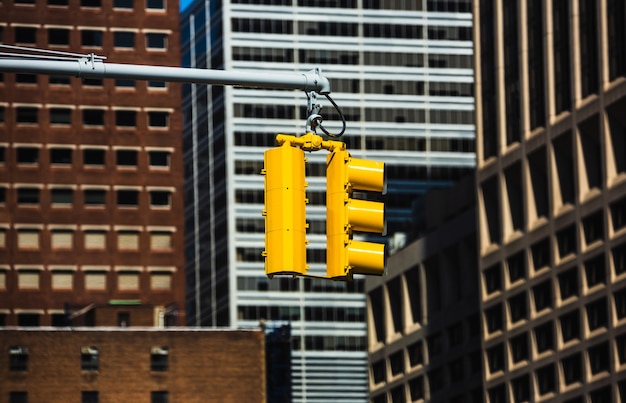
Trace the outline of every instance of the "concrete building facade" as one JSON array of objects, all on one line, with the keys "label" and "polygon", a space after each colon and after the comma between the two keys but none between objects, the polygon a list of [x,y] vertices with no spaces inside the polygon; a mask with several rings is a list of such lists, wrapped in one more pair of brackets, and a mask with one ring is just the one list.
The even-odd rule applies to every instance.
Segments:
[{"label": "concrete building facade", "polygon": [[[129,299],[166,307],[172,324],[184,324],[183,186],[180,93],[180,85],[127,80],[97,79],[6,73],[0,76],[0,326],[62,326],[67,312],[80,309],[93,303],[103,305],[114,299]],[[14,0],[0,3],[0,43],[80,54],[93,53],[107,57],[111,62],[163,65],[179,64],[180,48],[178,2],[159,0],[138,1],[126,0]]]},{"label": "concrete building facade", "polygon": [[482,377],[482,358],[476,248],[476,235],[474,177],[470,176],[449,189],[433,191],[427,194],[424,213],[428,216],[427,234],[411,243],[388,259],[389,277],[367,279],[369,378],[370,401],[374,403],[397,402],[483,402]]},{"label": "concrete building facade", "polygon": [[499,1],[483,0],[475,2],[474,9],[476,70],[478,224],[480,289],[485,398],[490,403],[531,401],[604,402],[626,401],[626,220],[626,119],[626,9],[623,0],[588,1],[536,0]]},{"label": "concrete building facade", "polygon": [[[470,1],[391,1],[349,0],[334,1],[278,0],[249,1],[245,0],[197,1],[182,13],[182,50],[183,66],[244,71],[301,72],[320,67],[331,82],[333,96],[347,120],[348,129],[342,139],[354,157],[384,161],[388,168],[388,231],[403,233],[411,230],[411,201],[432,186],[446,186],[475,166],[472,85],[473,87]],[[184,139],[188,305],[189,323],[207,326],[255,326],[260,319],[292,323],[294,401],[365,401],[367,397],[366,307],[363,277],[347,283],[315,279],[265,278],[263,264],[264,233],[263,208],[263,151],[275,146],[276,133],[303,135],[306,123],[306,96],[302,92],[184,85]],[[307,209],[308,233],[307,262],[313,275],[325,274],[325,152],[307,154],[307,196],[311,202]],[[335,133],[342,125],[337,112],[322,97],[324,126]]]}]

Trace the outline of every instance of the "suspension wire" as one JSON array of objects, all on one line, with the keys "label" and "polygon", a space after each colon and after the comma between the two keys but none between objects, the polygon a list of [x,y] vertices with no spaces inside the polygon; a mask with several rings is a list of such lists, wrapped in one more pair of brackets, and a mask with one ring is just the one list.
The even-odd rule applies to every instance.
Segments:
[{"label": "suspension wire", "polygon": [[326,98],[330,101],[333,106],[338,113],[342,121],[342,131],[337,134],[332,134],[326,130],[323,126],[320,121],[318,126],[319,126],[322,131],[328,136],[332,138],[336,138],[341,137],[344,133],[346,129],[346,120],[340,108],[339,107],[330,96],[329,94],[324,94]]},{"label": "suspension wire", "polygon": [[[51,50],[9,45],[0,44],[0,57],[5,58],[9,57],[14,58],[43,59],[68,60],[74,60],[86,57],[92,57],[98,60],[105,60],[106,57],[91,54],[87,55],[62,51]],[[4,50],[8,50],[14,52],[8,52]]]}]

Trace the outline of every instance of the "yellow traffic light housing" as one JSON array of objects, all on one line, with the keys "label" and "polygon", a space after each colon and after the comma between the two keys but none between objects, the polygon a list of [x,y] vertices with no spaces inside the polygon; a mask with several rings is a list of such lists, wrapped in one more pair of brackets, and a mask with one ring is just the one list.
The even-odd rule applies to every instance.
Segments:
[{"label": "yellow traffic light housing", "polygon": [[305,181],[305,157],[302,149],[291,146],[291,142],[285,142],[279,147],[264,152],[264,168],[262,172],[265,176],[265,190],[264,195],[265,209],[262,213],[265,217],[265,250],[262,254],[265,258],[265,272],[270,278],[276,274],[301,275],[305,274],[308,268],[306,264],[306,228],[307,228],[305,207],[308,201],[305,196],[305,189],[307,185]]},{"label": "yellow traffic light housing", "polygon": [[265,272],[270,278],[276,275],[286,275],[316,277],[307,275],[306,254],[306,230],[309,226],[306,222],[305,169],[304,151],[316,151],[323,149],[330,151],[327,157],[327,192],[326,196],[327,212],[326,234],[327,238],[327,268],[326,277],[335,280],[350,280],[354,274],[386,275],[386,253],[384,244],[354,240],[353,236],[355,232],[385,233],[385,203],[353,198],[353,192],[358,191],[386,193],[385,165],[381,162],[352,158],[343,142],[326,140],[311,132],[299,137],[281,134],[276,137],[279,147],[266,151],[264,156],[265,194],[265,252]]},{"label": "yellow traffic light housing", "polygon": [[352,194],[354,190],[386,193],[386,187],[384,163],[353,158],[345,149],[345,145],[341,147],[335,147],[327,157],[327,277],[338,280],[351,278],[353,274],[385,275],[386,271],[386,253],[384,244],[353,240],[353,231],[385,233],[384,203],[364,200],[353,199]]}]

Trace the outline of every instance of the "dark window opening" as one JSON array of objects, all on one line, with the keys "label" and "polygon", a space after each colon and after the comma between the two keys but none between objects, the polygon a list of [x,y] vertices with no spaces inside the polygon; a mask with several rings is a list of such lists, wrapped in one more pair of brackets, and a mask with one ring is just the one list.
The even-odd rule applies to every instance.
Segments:
[{"label": "dark window opening", "polygon": [[149,165],[155,167],[169,167],[170,153],[165,151],[149,151]]},{"label": "dark window opening", "polygon": [[137,166],[138,160],[138,152],[135,150],[116,150],[116,162],[118,166]]},{"label": "dark window opening", "polygon": [[104,205],[106,202],[106,191],[99,189],[88,189],[84,191],[84,204],[93,206],[94,205]]},{"label": "dark window opening", "polygon": [[27,371],[28,367],[28,363],[29,357],[28,349],[24,347],[10,347],[9,352],[9,371]]},{"label": "dark window opening", "polygon": [[50,123],[58,125],[70,125],[72,120],[72,110],[67,108],[50,108]]},{"label": "dark window opening", "polygon": [[92,165],[101,166],[105,165],[105,149],[83,149],[83,165]]},{"label": "dark window opening", "polygon": [[17,204],[38,204],[40,197],[40,189],[38,188],[23,187],[17,189]]},{"label": "dark window opening", "polygon": [[117,110],[115,113],[116,125],[124,127],[136,127],[136,115],[137,115],[136,111],[128,110]]},{"label": "dark window opening", "polygon": [[139,198],[139,192],[135,190],[117,190],[117,204],[124,207],[133,206],[137,206]]},{"label": "dark window opening", "polygon": [[37,164],[39,160],[39,148],[33,147],[20,147],[16,149],[16,159],[18,164]]},{"label": "dark window opening", "polygon": [[99,30],[81,30],[81,45],[87,47],[101,47],[102,45],[103,32]]},{"label": "dark window opening", "polygon": [[99,350],[95,347],[81,347],[81,371],[98,371],[99,367]]},{"label": "dark window opening", "polygon": [[152,111],[148,112],[148,125],[151,127],[167,127],[168,125],[169,117],[169,113],[167,112],[159,112]]},{"label": "dark window opening", "polygon": [[120,48],[134,48],[135,34],[134,32],[120,31],[115,31],[114,34],[114,46]]},{"label": "dark window opening", "polygon": [[567,342],[574,339],[580,339],[580,322],[578,309],[571,312],[560,317],[560,321],[561,333],[563,343]]},{"label": "dark window opening", "polygon": [[39,109],[34,107],[16,107],[16,119],[17,123],[36,124],[38,121],[38,115]]},{"label": "dark window opening", "polygon": [[72,162],[72,156],[73,150],[68,148],[50,148],[50,163],[56,165],[70,165]]},{"label": "dark window opening", "polygon": [[50,45],[63,46],[68,46],[70,41],[70,30],[66,29],[58,28],[49,28],[48,31],[48,42]]}]

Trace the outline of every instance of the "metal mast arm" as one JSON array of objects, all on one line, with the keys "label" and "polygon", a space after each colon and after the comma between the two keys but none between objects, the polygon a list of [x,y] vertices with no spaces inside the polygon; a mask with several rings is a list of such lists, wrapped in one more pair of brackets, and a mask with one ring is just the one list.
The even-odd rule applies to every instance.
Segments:
[{"label": "metal mast arm", "polygon": [[314,91],[323,94],[330,94],[330,84],[328,79],[322,75],[320,69],[315,69],[305,73],[266,73],[250,71],[229,71],[191,68],[105,63],[104,58],[93,55],[82,56],[76,59],[65,58],[65,60],[33,58],[32,56],[26,58],[21,55],[0,53],[0,72],[26,73],[37,74],[73,76],[85,78],[114,78],[159,81],[196,83],[201,84],[243,86],[262,88]]}]

